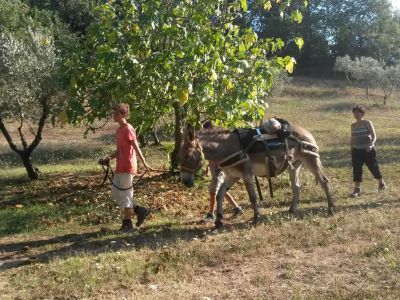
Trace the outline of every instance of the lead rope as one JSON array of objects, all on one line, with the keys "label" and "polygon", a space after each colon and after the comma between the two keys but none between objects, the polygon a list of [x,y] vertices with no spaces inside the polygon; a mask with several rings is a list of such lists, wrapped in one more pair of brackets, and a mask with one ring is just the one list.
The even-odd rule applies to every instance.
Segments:
[{"label": "lead rope", "polygon": [[129,190],[133,188],[141,181],[144,176],[148,171],[146,170],[142,173],[136,181],[135,183],[131,183],[133,184],[128,188],[121,188],[116,185],[113,181],[114,175],[114,173],[108,162],[106,162],[102,160],[100,160],[99,163],[101,165],[105,175],[104,176],[103,180],[100,186],[103,186],[107,180],[108,179],[109,179],[112,185],[117,189],[123,191]]}]

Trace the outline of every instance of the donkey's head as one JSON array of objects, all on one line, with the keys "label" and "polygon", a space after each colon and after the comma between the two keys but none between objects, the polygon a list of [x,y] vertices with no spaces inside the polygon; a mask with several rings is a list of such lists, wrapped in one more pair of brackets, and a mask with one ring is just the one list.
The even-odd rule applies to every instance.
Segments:
[{"label": "donkey's head", "polygon": [[179,159],[181,167],[180,176],[182,182],[188,187],[192,187],[194,184],[195,175],[202,166],[204,161],[204,157],[203,155],[202,148],[198,140],[195,136],[195,132],[192,125],[188,124],[184,131],[183,140],[179,153]]}]

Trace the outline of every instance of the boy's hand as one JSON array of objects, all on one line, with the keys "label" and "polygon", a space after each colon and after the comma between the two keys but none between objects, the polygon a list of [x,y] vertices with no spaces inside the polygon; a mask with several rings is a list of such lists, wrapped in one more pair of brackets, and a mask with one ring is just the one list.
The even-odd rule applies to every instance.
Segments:
[{"label": "boy's hand", "polygon": [[98,163],[102,165],[108,165],[111,159],[110,157],[106,157],[101,159],[100,159]]}]

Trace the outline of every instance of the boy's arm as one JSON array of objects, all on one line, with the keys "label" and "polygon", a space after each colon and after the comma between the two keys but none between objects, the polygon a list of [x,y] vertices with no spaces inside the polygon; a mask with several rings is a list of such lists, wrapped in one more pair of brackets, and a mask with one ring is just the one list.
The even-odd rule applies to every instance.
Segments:
[{"label": "boy's arm", "polygon": [[139,158],[143,164],[146,169],[150,171],[155,170],[149,166],[146,161],[145,158],[142,153],[138,144],[136,140],[132,140],[131,143],[135,150]]}]

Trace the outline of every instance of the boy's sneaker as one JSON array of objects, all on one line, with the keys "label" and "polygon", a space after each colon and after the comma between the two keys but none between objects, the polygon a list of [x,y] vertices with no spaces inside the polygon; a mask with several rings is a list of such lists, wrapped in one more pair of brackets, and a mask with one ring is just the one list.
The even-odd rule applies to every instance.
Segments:
[{"label": "boy's sneaker", "polygon": [[361,195],[361,189],[359,188],[355,188],[354,190],[350,195],[351,198],[357,197]]},{"label": "boy's sneaker", "polygon": [[146,208],[138,206],[136,206],[134,210],[134,211],[137,216],[136,228],[137,227],[139,227],[144,221],[149,214],[150,212],[150,210]]},{"label": "boy's sneaker", "polygon": [[233,214],[233,218],[234,218],[238,217],[243,214],[243,209],[240,207],[235,207]]},{"label": "boy's sneaker", "polygon": [[383,182],[381,183],[379,183],[378,190],[378,191],[382,191],[385,190],[386,186],[387,185]]},{"label": "boy's sneaker", "polygon": [[213,213],[207,213],[207,214],[204,219],[204,221],[208,223],[213,222],[214,222],[215,218]]},{"label": "boy's sneaker", "polygon": [[121,228],[118,230],[123,233],[127,233],[133,230],[134,230],[133,223],[132,225],[132,220],[130,219],[125,219],[127,220],[123,220],[123,222]]}]

